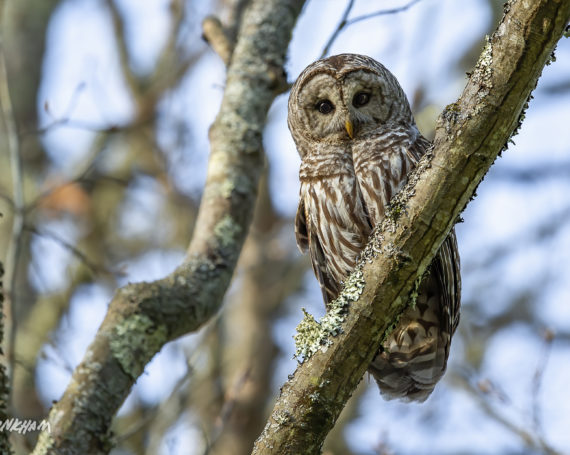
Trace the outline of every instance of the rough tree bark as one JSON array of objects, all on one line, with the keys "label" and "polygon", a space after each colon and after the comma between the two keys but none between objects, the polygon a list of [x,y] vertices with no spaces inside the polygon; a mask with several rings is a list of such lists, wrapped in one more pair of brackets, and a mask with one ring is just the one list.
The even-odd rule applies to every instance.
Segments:
[{"label": "rough tree bark", "polygon": [[[8,419],[8,398],[9,392],[7,372],[5,365],[0,362],[0,422],[3,422]],[[0,262],[0,346],[2,344],[4,336],[4,324],[3,307],[4,301],[3,284],[2,279],[4,274],[4,270],[2,262]],[[0,432],[0,453],[8,455],[12,453],[9,442],[8,432]],[[4,355],[2,348],[0,347],[0,355]]]},{"label": "rough tree bark", "polygon": [[[329,327],[330,332],[342,331],[332,342],[314,322],[305,324],[305,344],[300,350],[306,353],[317,352],[297,368],[294,375],[284,386],[263,433],[257,441],[253,453],[257,455],[278,454],[317,454],[346,401],[356,387],[390,327],[405,309],[418,279],[423,273],[486,173],[522,121],[524,110],[545,64],[549,63],[556,44],[563,34],[570,18],[570,0],[511,0],[505,4],[505,13],[494,34],[490,37],[462,95],[456,103],[447,106],[438,121],[433,151],[423,158],[407,185],[392,203],[392,209],[379,230],[371,237],[362,261],[348,280],[337,305],[337,321],[345,319],[341,325]],[[327,323],[336,321],[328,315]]]},{"label": "rough tree bark", "polygon": [[255,0],[245,11],[228,71],[226,87],[220,112],[210,132],[211,152],[207,181],[193,238],[188,251],[187,260],[171,275],[156,282],[131,284],[117,291],[111,303],[107,315],[62,398],[52,409],[49,416],[51,431],[41,434],[33,454],[108,453],[112,445],[110,425],[112,419],[146,365],[165,343],[200,327],[218,310],[230,280],[250,223],[263,162],[262,145],[262,132],[267,112],[274,98],[285,86],[283,66],[287,47],[295,21],[304,2],[300,0]]}]

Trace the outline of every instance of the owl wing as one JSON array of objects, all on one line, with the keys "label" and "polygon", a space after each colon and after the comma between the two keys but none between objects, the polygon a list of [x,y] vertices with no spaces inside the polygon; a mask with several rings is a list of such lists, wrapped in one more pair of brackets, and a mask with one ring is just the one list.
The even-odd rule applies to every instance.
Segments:
[{"label": "owl wing", "polygon": [[295,220],[295,233],[297,245],[301,253],[306,253],[309,247],[309,241],[306,217],[304,200],[301,196],[298,207]]},{"label": "owl wing", "polygon": [[315,275],[320,285],[325,305],[332,301],[339,292],[338,285],[331,276],[327,268],[326,258],[315,229],[310,227],[310,223],[306,221],[311,219],[307,216],[304,200],[301,196],[296,216],[295,225],[295,229],[297,244],[302,253],[309,251],[312,267]]},{"label": "owl wing", "polygon": [[453,228],[442,244],[432,264],[432,272],[436,275],[442,290],[442,307],[445,313],[442,316],[443,325],[442,329],[449,334],[450,339],[459,324],[460,308],[461,280],[460,275],[460,261],[455,231]]},{"label": "owl wing", "polygon": [[[455,234],[452,230],[438,252],[422,281],[415,304],[407,309],[371,364],[369,370],[376,380],[385,398],[399,398],[422,401],[427,398],[445,371],[452,335],[458,323],[460,290],[459,263]],[[431,144],[414,130],[393,130],[390,135],[363,143],[361,149],[353,151],[356,173],[362,196],[373,225],[380,223],[391,198],[406,184],[408,174]]]}]

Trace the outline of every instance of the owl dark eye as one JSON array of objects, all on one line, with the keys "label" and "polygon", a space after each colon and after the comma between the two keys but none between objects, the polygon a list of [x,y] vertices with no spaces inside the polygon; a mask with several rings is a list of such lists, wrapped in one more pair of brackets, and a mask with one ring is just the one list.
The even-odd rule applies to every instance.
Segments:
[{"label": "owl dark eye", "polygon": [[316,107],[318,111],[322,114],[327,114],[331,113],[334,109],[334,105],[328,100],[322,100],[317,103]]},{"label": "owl dark eye", "polygon": [[370,94],[365,92],[358,92],[354,97],[352,103],[354,107],[361,107],[365,105],[369,102],[370,98]]}]

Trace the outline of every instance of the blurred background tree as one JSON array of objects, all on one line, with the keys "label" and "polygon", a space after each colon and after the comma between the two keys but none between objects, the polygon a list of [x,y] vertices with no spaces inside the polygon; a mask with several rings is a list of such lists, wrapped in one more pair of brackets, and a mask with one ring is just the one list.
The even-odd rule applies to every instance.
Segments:
[{"label": "blurred background tree", "polygon": [[[204,183],[209,149],[207,131],[219,108],[224,86],[225,64],[202,39],[202,20],[210,13],[222,18],[229,43],[233,42],[246,1],[233,0],[5,0],[2,13],[2,42],[16,135],[5,118],[0,126],[2,163],[0,173],[0,259],[5,263],[5,286],[8,291],[6,349],[13,387],[10,417],[45,419],[52,400],[58,400],[104,315],[114,289],[129,282],[164,277],[181,262],[190,239]],[[425,405],[383,402],[374,384],[364,379],[325,444],[326,454],[441,454],[570,453],[570,401],[562,399],[570,382],[570,270],[567,266],[570,242],[570,39],[559,42],[556,64],[546,67],[514,146],[493,167],[457,229],[463,269],[462,322],[452,350],[448,374]],[[293,225],[298,193],[298,158],[286,127],[286,93],[274,100],[263,135],[267,162],[251,229],[222,312],[199,332],[167,345],[145,369],[115,422],[116,454],[247,454],[262,428],[280,385],[294,369],[292,335],[305,307],[313,314],[324,313],[319,290],[306,259],[296,250]],[[325,53],[355,52],[371,55],[393,71],[410,97],[420,130],[430,138],[438,112],[457,98],[481,50],[485,35],[493,30],[503,10],[498,0],[386,1],[311,0],[306,6],[295,28],[286,70],[291,83],[305,66]],[[29,453],[38,434],[11,434],[16,453]]]}]

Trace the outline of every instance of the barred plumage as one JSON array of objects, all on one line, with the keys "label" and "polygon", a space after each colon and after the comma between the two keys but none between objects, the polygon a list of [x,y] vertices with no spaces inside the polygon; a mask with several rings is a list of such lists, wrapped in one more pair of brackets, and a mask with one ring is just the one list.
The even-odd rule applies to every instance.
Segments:
[{"label": "barred plumage", "polygon": [[[380,64],[369,57],[352,54],[344,54],[317,61],[306,68],[293,86],[289,100],[288,124],[302,159],[300,171],[301,195],[296,220],[297,243],[302,252],[309,252],[315,274],[322,288],[325,304],[336,298],[346,277],[354,267],[371,231],[383,218],[390,200],[406,182],[408,174],[431,144],[417,130],[406,97],[394,76]],[[405,312],[394,331],[380,348],[369,369],[385,397],[424,401],[445,371],[452,335],[458,325],[460,296],[459,258],[455,235],[453,230],[442,245],[421,284],[416,304]]]}]

